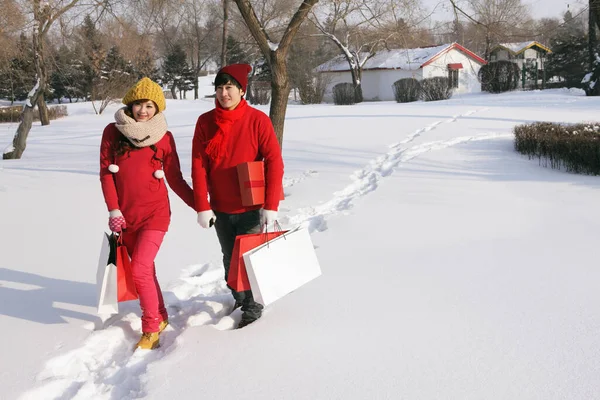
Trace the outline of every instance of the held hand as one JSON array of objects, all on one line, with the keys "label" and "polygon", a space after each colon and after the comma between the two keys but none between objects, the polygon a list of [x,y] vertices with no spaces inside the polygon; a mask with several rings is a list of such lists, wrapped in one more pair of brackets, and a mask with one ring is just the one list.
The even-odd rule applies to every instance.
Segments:
[{"label": "held hand", "polygon": [[111,210],[109,213],[109,228],[112,232],[116,232],[116,233],[120,232],[125,229],[126,229],[126,222],[120,210]]},{"label": "held hand", "polygon": [[201,227],[206,229],[211,227],[214,223],[216,221],[216,217],[213,211],[211,210],[206,210],[208,211],[204,211],[198,212],[198,214],[197,219],[198,223]]},{"label": "held hand", "polygon": [[277,220],[278,212],[273,210],[260,209],[260,223],[261,227],[268,226],[272,224]]}]

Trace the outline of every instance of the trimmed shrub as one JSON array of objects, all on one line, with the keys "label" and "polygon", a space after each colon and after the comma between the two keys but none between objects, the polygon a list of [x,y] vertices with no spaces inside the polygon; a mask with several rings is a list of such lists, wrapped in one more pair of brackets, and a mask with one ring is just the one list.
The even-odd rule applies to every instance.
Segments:
[{"label": "trimmed shrub", "polygon": [[[19,122],[23,106],[12,106],[8,107],[0,107],[0,123],[9,122]],[[67,107],[64,105],[60,105],[56,106],[52,106],[48,108],[49,119],[54,120],[68,115]],[[33,114],[34,121],[39,121],[39,114],[36,107]]]},{"label": "trimmed shrub", "polygon": [[324,95],[327,85],[326,79],[320,73],[315,76],[309,76],[305,79],[298,85],[298,89],[300,97],[302,104],[318,104],[322,103]]},{"label": "trimmed shrub", "polygon": [[248,101],[252,104],[259,105],[265,105],[269,103],[271,99],[271,87],[270,82],[254,80],[248,85],[248,92],[246,96]]},{"label": "trimmed shrub", "polygon": [[356,103],[355,98],[355,91],[354,87],[352,83],[338,83],[333,88],[333,96],[334,104],[339,105],[352,105]]},{"label": "trimmed shrub", "polygon": [[503,60],[501,61],[491,62],[481,67],[478,74],[482,90],[493,93],[499,93],[514,90],[518,87],[520,76],[520,70],[518,64],[508,61]]},{"label": "trimmed shrub", "polygon": [[540,165],[557,169],[564,167],[567,172],[595,175],[600,175],[600,123],[584,123],[572,125],[564,125],[546,122],[536,122],[538,123],[519,125],[514,128],[515,140],[515,150],[526,155],[531,159],[538,158]]},{"label": "trimmed shrub", "polygon": [[405,78],[397,81],[393,83],[393,88],[395,100],[400,103],[412,102],[416,101],[420,99],[422,95],[422,91],[421,84],[417,79],[411,78]]},{"label": "trimmed shrub", "polygon": [[424,101],[429,101],[446,100],[451,98],[453,92],[448,78],[446,77],[433,77],[431,78],[427,78],[422,80],[421,85],[422,93],[422,97]]}]

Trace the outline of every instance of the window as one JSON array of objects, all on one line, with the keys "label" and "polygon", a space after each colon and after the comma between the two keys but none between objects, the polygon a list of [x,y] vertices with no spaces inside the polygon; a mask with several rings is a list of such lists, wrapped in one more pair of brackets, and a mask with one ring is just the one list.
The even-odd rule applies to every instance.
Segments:
[{"label": "window", "polygon": [[448,71],[448,75],[449,83],[451,88],[458,88],[459,84],[459,70],[457,69],[449,69]]}]

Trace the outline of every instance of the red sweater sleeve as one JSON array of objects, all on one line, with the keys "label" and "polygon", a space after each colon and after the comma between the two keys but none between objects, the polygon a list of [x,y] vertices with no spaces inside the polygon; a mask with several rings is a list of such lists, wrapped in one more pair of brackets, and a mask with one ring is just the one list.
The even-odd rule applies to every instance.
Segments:
[{"label": "red sweater sleeve", "polygon": [[113,153],[113,143],[116,139],[113,126],[109,124],[104,130],[102,137],[100,149],[100,179],[105,202],[109,211],[119,209],[119,205],[117,192],[113,174],[108,169],[109,165],[113,163],[114,154]]},{"label": "red sweater sleeve", "polygon": [[171,133],[167,132],[168,137],[169,151],[165,154],[164,167],[165,174],[168,183],[171,188],[189,207],[194,208],[194,198],[193,191],[183,177],[181,171],[179,158],[176,149],[176,145],[173,137]]},{"label": "red sweater sleeve", "polygon": [[197,122],[192,145],[192,179],[195,205],[195,209],[197,212],[210,210],[210,204],[208,198],[207,173],[208,163],[207,155],[204,150],[204,139],[200,121],[202,117],[200,117]]},{"label": "red sweater sleeve", "polygon": [[265,114],[260,122],[258,135],[259,141],[259,151],[264,158],[265,178],[266,191],[264,209],[277,211],[279,205],[282,188],[282,182],[284,171],[284,167],[281,150],[271,121]]}]

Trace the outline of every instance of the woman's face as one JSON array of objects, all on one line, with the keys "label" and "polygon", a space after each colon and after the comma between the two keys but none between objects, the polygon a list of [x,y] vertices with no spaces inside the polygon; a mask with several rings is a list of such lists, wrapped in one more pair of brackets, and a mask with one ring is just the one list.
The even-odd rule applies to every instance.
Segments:
[{"label": "woman's face", "polygon": [[137,122],[141,122],[146,121],[152,118],[156,114],[157,110],[155,105],[153,101],[149,100],[141,100],[133,103],[132,107],[132,111],[133,117]]},{"label": "woman's face", "polygon": [[230,83],[225,84],[216,87],[216,97],[220,104],[224,109],[231,110],[235,109],[240,102],[244,92],[235,85]]}]

